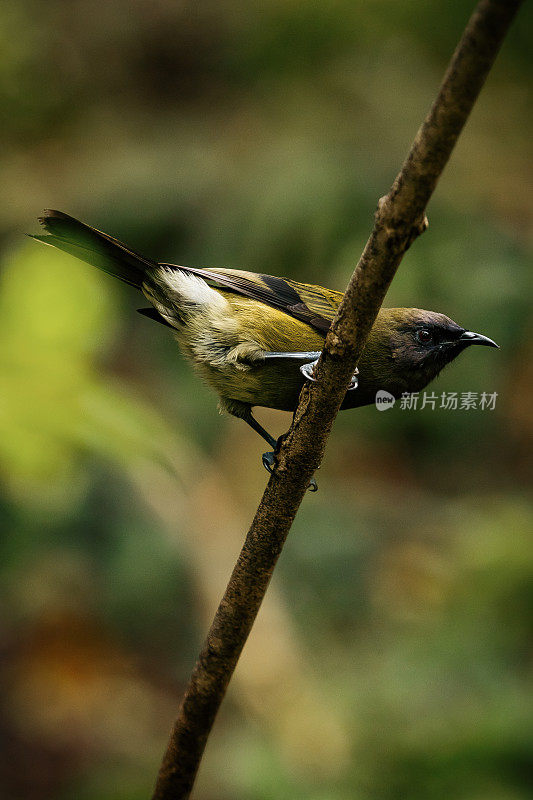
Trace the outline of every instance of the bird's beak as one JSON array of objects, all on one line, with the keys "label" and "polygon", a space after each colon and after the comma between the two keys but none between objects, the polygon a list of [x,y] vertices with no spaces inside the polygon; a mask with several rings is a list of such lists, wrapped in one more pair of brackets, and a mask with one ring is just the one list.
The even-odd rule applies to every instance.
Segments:
[{"label": "bird's beak", "polygon": [[470,331],[466,331],[459,337],[459,342],[464,343],[464,346],[474,345],[474,344],[487,346],[497,348],[499,349],[499,345],[498,345],[491,339],[481,334]]}]

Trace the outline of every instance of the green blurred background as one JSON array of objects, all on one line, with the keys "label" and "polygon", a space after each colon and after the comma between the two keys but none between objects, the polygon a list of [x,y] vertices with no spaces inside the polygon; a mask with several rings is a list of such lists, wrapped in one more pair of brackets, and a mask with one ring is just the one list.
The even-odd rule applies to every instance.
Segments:
[{"label": "green blurred background", "polygon": [[[135,314],[143,298],[94,269],[24,238],[44,207],[58,208],[89,222],[154,258],[193,265],[242,267],[343,289],[370,230],[375,202],[388,188],[434,93],[473,4],[454,0],[422,2],[387,0],[266,0],[262,2],[163,0],[7,0],[0,6],[1,210],[0,343],[0,519],[1,619],[0,795],[11,800],[134,800],[148,798],[182,691],[266,480],[258,437],[237,420],[217,416],[216,399],[186,365],[168,331]],[[531,501],[532,370],[531,269],[533,202],[531,166],[533,15],[530,3],[520,13],[429,208],[430,228],[408,253],[389,293],[388,304],[432,308],[498,340],[501,351],[473,348],[434,384],[436,391],[499,392],[495,411],[352,411],[338,418],[319,477],[320,492],[306,497],[210,741],[195,791],[197,800],[522,800],[532,792],[533,512]],[[259,410],[258,418],[277,435],[289,427],[289,415]]]}]

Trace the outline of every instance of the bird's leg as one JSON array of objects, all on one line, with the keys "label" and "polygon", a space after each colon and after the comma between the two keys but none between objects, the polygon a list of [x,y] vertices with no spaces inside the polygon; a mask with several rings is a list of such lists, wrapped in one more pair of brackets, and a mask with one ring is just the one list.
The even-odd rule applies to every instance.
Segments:
[{"label": "bird's leg", "polygon": [[[263,353],[265,360],[274,359],[292,359],[298,361],[303,361],[304,363],[300,365],[300,371],[308,381],[317,382],[313,374],[316,364],[321,353],[317,351],[283,352],[277,352],[267,351]],[[357,378],[358,370],[356,370],[352,378],[348,390],[353,389],[357,387]]]},{"label": "bird's leg", "polygon": [[303,361],[304,363],[300,365],[299,369],[306,379],[315,382],[316,380],[313,374],[314,369],[320,355],[320,351],[306,351],[284,352],[277,352],[267,351],[263,353],[265,360],[278,359],[291,359],[297,361]]},{"label": "bird's leg", "polygon": [[247,416],[243,417],[244,421],[265,440],[273,448],[273,452],[267,452],[262,455],[262,462],[266,470],[270,473],[272,473],[276,464],[276,453],[281,442],[282,436],[277,440],[263,428],[253,416],[250,411]]},{"label": "bird's leg", "polygon": [[283,351],[281,352],[265,351],[263,354],[265,359],[290,359],[306,361],[316,361],[320,355],[320,351],[309,351],[287,352]]},{"label": "bird's leg", "polygon": [[[273,452],[265,452],[262,456],[262,461],[263,465],[268,472],[272,474],[276,465],[276,454],[283,438],[281,435],[277,440],[266,431],[257,421],[250,412],[242,418],[245,422],[273,447]],[[318,486],[314,478],[312,478],[308,487],[310,491],[317,491]]]},{"label": "bird's leg", "polygon": [[269,445],[275,449],[278,445],[279,439],[277,440],[266,431],[257,421],[250,412],[244,417],[242,417],[246,423],[264,439]]}]

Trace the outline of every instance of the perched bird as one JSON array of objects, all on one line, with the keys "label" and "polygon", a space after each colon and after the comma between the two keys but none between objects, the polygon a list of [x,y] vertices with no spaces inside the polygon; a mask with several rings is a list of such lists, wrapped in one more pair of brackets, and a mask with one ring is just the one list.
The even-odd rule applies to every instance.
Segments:
[{"label": "perched bird", "polygon": [[[312,368],[322,349],[325,337],[342,298],[341,292],[282,278],[233,269],[202,269],[155,262],[136,253],[117,240],[59,211],[47,210],[40,220],[47,234],[32,237],[73,255],[139,289],[151,304],[151,308],[139,309],[140,313],[171,328],[182,350],[220,397],[220,409],[244,420],[275,449],[277,442],[252,416],[252,407],[261,406],[294,412],[304,380],[312,377]],[[353,378],[341,408],[346,409],[373,403],[378,390],[385,390],[395,397],[422,390],[462,351],[474,344],[498,347],[491,339],[463,328],[443,314],[414,308],[381,308],[359,362],[358,376]],[[267,453],[262,461],[269,470],[273,464],[273,454]]]}]

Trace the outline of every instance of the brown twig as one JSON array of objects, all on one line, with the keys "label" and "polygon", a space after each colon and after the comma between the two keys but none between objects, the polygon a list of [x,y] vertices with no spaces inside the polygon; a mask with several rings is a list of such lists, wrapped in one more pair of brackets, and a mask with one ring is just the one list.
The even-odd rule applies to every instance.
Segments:
[{"label": "brown twig", "polygon": [[280,449],[277,468],[270,479],[186,690],[159,773],[153,800],[184,800],[189,797],[209,733],[240,654],[256,617],[277,560],[310,480],[320,463],[328,436],[349,382],[390,283],[406,250],[427,225],[425,209],[493,63],[510,24],[522,0],[481,0],[474,11],[451,61],[434,104],[418,132],[408,155],[388,195],[380,200],[373,229],[327,337],[316,371],[317,382],[304,386],[292,425]]}]

